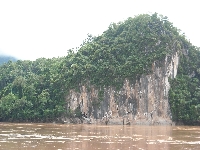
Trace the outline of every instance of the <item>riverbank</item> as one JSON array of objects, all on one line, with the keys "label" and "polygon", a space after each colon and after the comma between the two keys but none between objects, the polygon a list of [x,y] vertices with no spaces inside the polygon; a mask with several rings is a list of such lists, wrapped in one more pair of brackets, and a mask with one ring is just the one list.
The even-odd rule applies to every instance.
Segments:
[{"label": "riverbank", "polygon": [[145,119],[135,120],[131,120],[128,118],[123,117],[119,117],[117,118],[105,118],[101,119],[85,118],[63,118],[57,123],[72,124],[89,124],[106,125],[173,125],[173,127],[176,123],[173,122],[169,119],[159,119],[149,120]]}]

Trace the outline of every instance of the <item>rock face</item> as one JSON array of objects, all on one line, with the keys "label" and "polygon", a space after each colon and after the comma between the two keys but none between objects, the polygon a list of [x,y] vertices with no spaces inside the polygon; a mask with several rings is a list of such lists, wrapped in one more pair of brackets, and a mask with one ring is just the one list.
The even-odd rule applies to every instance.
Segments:
[{"label": "rock face", "polygon": [[152,74],[146,75],[142,75],[135,81],[125,80],[122,88],[118,91],[115,90],[115,88],[111,87],[104,89],[104,93],[103,100],[98,104],[98,90],[91,86],[89,92],[85,85],[80,87],[80,92],[76,92],[72,89],[70,93],[66,99],[69,108],[72,110],[79,108],[84,115],[90,118],[92,123],[105,123],[107,119],[109,124],[124,124],[128,123],[133,124],[144,124],[148,125],[155,124],[172,124],[171,115],[168,97],[168,93],[170,86],[168,79],[171,78],[176,78],[179,60],[178,52],[171,55],[166,56],[164,60],[160,63],[154,62],[152,65]]}]

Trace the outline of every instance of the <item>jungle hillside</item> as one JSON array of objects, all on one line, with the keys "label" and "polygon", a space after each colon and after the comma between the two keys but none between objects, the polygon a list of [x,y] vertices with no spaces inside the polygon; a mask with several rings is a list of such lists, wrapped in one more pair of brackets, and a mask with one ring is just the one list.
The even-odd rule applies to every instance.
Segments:
[{"label": "jungle hillside", "polygon": [[[155,61],[160,62],[164,60],[166,56],[178,52],[180,59],[177,75],[175,79],[170,79],[169,101],[171,109],[173,121],[191,125],[198,124],[200,119],[200,49],[189,42],[184,34],[170,22],[167,17],[155,13],[151,15],[147,14],[142,14],[118,23],[111,23],[108,27],[102,34],[96,37],[89,34],[87,39],[85,39],[81,45],[75,49],[68,49],[65,57],[47,59],[45,58],[40,58],[35,61],[24,60],[10,61],[0,66],[0,121],[17,122],[51,122],[63,117],[70,117],[77,113],[69,110],[66,106],[66,97],[71,89],[79,90],[80,85],[90,82],[90,84],[100,89],[111,86],[119,90],[122,86],[125,79],[136,80],[143,74],[152,74],[152,65]],[[103,91],[99,93],[99,101],[101,101]]]}]

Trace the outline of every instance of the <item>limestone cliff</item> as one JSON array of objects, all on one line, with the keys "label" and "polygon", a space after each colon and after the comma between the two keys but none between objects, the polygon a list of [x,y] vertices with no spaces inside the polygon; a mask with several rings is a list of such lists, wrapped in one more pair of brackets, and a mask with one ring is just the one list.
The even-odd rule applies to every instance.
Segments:
[{"label": "limestone cliff", "polygon": [[172,124],[171,115],[168,97],[168,92],[170,88],[169,78],[175,78],[177,74],[177,70],[179,61],[179,57],[177,51],[172,55],[167,55],[163,61],[159,64],[155,61],[152,65],[152,73],[148,75],[142,75],[135,81],[125,80],[122,88],[118,91],[115,90],[115,88],[111,87],[104,89],[104,95],[102,100],[99,105],[94,103],[98,100],[98,93],[99,91],[92,86],[90,86],[90,91],[86,90],[88,85],[84,85],[80,87],[80,92],[76,92],[72,89],[66,99],[68,106],[72,111],[79,107],[83,115],[84,114],[89,118],[90,118],[92,123],[103,123],[106,116],[109,120],[109,124],[120,124],[128,122],[132,124]]}]

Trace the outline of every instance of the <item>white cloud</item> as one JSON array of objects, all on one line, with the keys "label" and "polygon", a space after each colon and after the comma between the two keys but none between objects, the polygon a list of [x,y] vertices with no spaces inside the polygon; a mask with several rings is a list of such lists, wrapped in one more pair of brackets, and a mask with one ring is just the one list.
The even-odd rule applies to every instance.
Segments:
[{"label": "white cloud", "polygon": [[32,1],[22,0],[2,0],[0,3],[0,50],[5,53],[11,54],[22,59],[29,59],[33,60],[40,57],[54,57],[67,55],[66,54],[67,49],[74,47],[79,46],[86,37],[88,32],[94,35],[101,34],[108,27],[111,22],[115,22],[122,21],[129,17],[133,17],[138,14],[143,13],[157,12],[169,17],[169,20],[173,22],[175,26],[183,30],[188,38],[196,45],[200,46],[198,39],[200,32],[198,28],[200,25],[197,19],[200,12],[198,8],[198,1],[174,1],[170,0],[166,1],[158,0],[125,0],[121,1],[113,0],[75,0],[71,1],[65,0],[36,0]]}]

